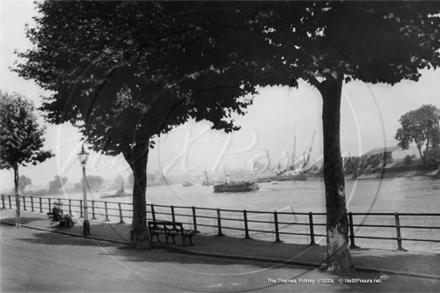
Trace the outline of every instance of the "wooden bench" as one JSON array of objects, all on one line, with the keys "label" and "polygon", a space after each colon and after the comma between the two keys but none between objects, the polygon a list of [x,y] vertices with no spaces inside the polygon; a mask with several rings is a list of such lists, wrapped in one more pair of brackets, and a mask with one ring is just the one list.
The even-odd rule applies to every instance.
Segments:
[{"label": "wooden bench", "polygon": [[58,223],[58,227],[67,227],[67,221],[62,219],[57,219],[55,218],[54,213],[47,213],[47,215],[50,221],[50,228],[53,225]]},{"label": "wooden bench", "polygon": [[149,242],[153,242],[154,235],[156,238],[157,242],[160,242],[159,236],[164,235],[167,244],[170,237],[175,245],[176,243],[177,245],[175,237],[180,235],[182,239],[182,245],[185,245],[185,240],[188,239],[190,245],[194,245],[192,239],[195,233],[193,230],[188,230],[184,229],[182,223],[177,222],[163,221],[149,221],[148,226],[151,238]]}]

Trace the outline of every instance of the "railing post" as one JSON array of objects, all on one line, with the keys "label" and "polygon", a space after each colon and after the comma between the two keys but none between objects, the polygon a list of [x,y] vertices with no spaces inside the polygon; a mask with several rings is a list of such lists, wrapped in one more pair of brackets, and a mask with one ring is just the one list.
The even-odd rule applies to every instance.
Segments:
[{"label": "railing post", "polygon": [[92,200],[91,204],[92,206],[92,220],[97,220],[95,216],[95,201]]},{"label": "railing post", "polygon": [[197,226],[196,211],[195,207],[193,205],[192,209],[193,223],[193,228],[195,233],[199,233],[201,232],[197,230]]},{"label": "railing post", "polygon": [[2,196],[2,207],[5,208],[5,201],[3,193],[1,196]]},{"label": "railing post", "polygon": [[218,228],[218,232],[217,236],[226,236],[222,233],[221,220],[220,209],[217,209],[217,216]]},{"label": "railing post", "polygon": [[69,199],[68,202],[69,210],[69,214],[72,215],[72,208],[71,199]]},{"label": "railing post", "polygon": [[79,200],[80,204],[80,218],[83,218],[83,207],[82,200]]},{"label": "railing post", "polygon": [[31,211],[34,212],[35,212],[34,209],[34,203],[32,195],[30,198],[31,200]]},{"label": "railing post", "polygon": [[51,206],[51,198],[48,198],[48,211],[51,212],[52,211],[51,208],[52,204]]},{"label": "railing post", "polygon": [[108,208],[106,200],[104,203],[105,205],[105,221],[109,221],[108,216]]},{"label": "railing post", "polygon": [[157,221],[156,220],[154,206],[155,205],[151,204],[151,210],[153,222]]},{"label": "railing post", "polygon": [[354,226],[353,217],[352,213],[350,211],[348,214],[349,223],[350,235],[350,243],[351,241],[350,248],[352,249],[361,248],[355,244]]},{"label": "railing post", "polygon": [[26,203],[25,196],[22,196],[23,202],[23,210],[26,211],[27,211],[26,207]]},{"label": "railing post", "polygon": [[172,222],[175,222],[175,214],[174,207],[175,206],[171,205],[171,212],[172,218]]},{"label": "railing post", "polygon": [[276,211],[274,211],[274,216],[275,232],[276,238],[275,242],[277,243],[281,243],[282,241],[280,239],[279,234],[278,219],[278,215]]},{"label": "railing post", "polygon": [[9,208],[12,209],[11,200],[10,194],[9,196],[8,194]]},{"label": "railing post", "polygon": [[311,241],[309,245],[316,245],[314,238],[315,234],[314,233],[314,228],[313,217],[313,213],[311,212],[309,212],[309,221],[310,235]]},{"label": "railing post", "polygon": [[120,225],[122,223],[124,223],[123,218],[122,210],[121,207],[121,203],[118,203],[119,212],[120,218],[120,223],[119,221]]},{"label": "railing post", "polygon": [[43,213],[42,203],[42,199],[40,196],[39,201],[40,213]]},{"label": "railing post", "polygon": [[245,239],[252,239],[249,235],[248,223],[247,218],[247,211],[245,210],[243,210],[244,225],[245,229]]},{"label": "railing post", "polygon": [[400,226],[399,214],[396,211],[395,216],[395,220],[396,230],[397,238],[396,238],[398,246],[398,250],[401,251],[406,251],[402,246],[402,240]]}]

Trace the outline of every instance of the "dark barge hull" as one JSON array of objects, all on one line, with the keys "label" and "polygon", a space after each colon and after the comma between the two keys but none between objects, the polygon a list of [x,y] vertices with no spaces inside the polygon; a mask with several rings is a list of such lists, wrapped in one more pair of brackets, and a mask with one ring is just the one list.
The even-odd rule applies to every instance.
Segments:
[{"label": "dark barge hull", "polygon": [[258,186],[253,182],[235,182],[231,183],[227,183],[219,184],[214,185],[214,192],[218,193],[229,192],[247,192],[254,191],[258,190]]}]

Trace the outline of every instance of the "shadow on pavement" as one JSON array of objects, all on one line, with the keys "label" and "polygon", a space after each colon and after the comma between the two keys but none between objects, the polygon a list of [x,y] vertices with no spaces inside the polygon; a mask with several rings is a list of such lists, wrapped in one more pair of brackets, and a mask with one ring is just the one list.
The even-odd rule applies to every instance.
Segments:
[{"label": "shadow on pavement", "polygon": [[78,246],[96,246],[98,245],[104,247],[114,247],[116,244],[104,241],[100,241],[70,236],[71,235],[66,235],[54,233],[40,232],[34,232],[33,238],[17,238],[17,240],[29,243],[30,244],[39,244],[59,246],[59,245]]},{"label": "shadow on pavement", "polygon": [[[20,217],[20,224],[22,225],[26,225],[33,222],[37,221],[41,221],[41,218],[33,217]],[[2,220],[9,222],[7,223],[11,223],[15,224],[15,217],[13,218],[3,218]],[[50,225],[50,223],[48,219],[47,221],[47,227],[51,226]]]}]

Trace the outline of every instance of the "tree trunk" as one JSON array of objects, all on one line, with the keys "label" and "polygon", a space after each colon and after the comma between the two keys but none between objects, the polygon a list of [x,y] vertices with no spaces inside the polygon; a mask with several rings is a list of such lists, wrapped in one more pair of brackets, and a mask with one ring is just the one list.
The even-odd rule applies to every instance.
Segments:
[{"label": "tree trunk", "polygon": [[427,165],[426,160],[426,159],[423,152],[422,151],[422,144],[418,145],[420,144],[416,144],[417,146],[417,148],[419,152],[419,154],[422,160],[423,166],[426,166]]},{"label": "tree trunk", "polygon": [[324,174],[326,201],[327,223],[327,263],[329,271],[342,272],[347,272],[354,271],[354,268],[348,245],[348,228],[347,213],[345,193],[345,182],[342,163],[340,144],[340,117],[341,95],[343,76],[342,75],[329,78],[322,82],[318,88],[323,98],[323,112],[322,116],[323,124],[324,150]]},{"label": "tree trunk", "polygon": [[20,214],[20,199],[18,191],[19,176],[18,165],[17,165],[13,167],[14,171],[14,190],[16,201],[16,216],[15,221],[17,229],[18,227],[19,229],[21,225]]},{"label": "tree trunk", "polygon": [[130,233],[131,239],[131,244],[132,248],[139,249],[149,248],[149,235],[147,227],[146,191],[147,170],[146,170],[148,161],[149,145],[149,140],[145,143],[141,144],[137,144],[128,152],[123,155],[133,171],[134,178],[133,195],[133,219]]}]

